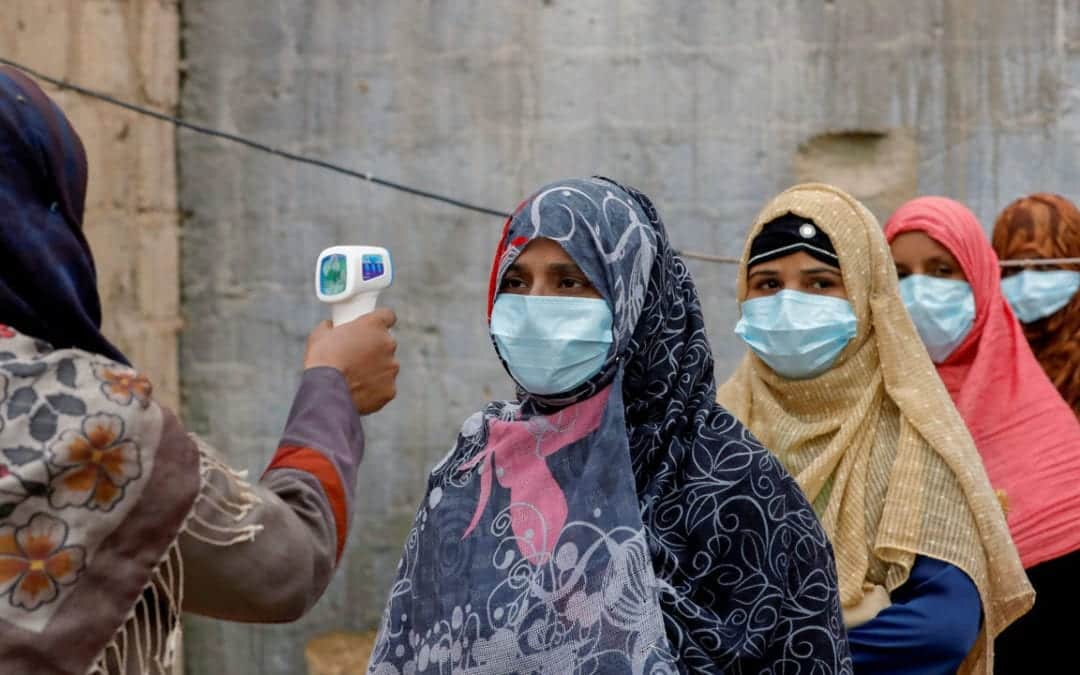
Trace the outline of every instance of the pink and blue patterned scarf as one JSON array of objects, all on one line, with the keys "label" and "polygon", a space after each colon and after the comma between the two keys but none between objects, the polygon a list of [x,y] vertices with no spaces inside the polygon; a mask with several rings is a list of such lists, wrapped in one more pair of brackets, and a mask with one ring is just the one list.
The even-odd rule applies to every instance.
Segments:
[{"label": "pink and blue patterned scarf", "polygon": [[432,471],[393,584],[368,672],[380,675],[417,672],[544,673],[850,673],[850,658],[840,614],[834,563],[827,539],[796,483],[734,417],[716,404],[713,362],[696,291],[683,261],[672,252],[657,212],[645,195],[603,178],[560,181],[546,187],[520,206],[508,222],[493,265],[491,301],[506,269],[531,240],[549,237],[562,245],[613,309],[615,342],[607,363],[594,378],[557,400],[519,393],[516,401],[493,402],[466,420],[452,450]]}]

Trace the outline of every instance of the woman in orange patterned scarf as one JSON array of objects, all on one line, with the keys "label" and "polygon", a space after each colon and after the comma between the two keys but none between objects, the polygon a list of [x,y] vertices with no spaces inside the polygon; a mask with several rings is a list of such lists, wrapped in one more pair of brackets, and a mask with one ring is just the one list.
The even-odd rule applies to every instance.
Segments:
[{"label": "woman in orange patterned scarf", "polygon": [[[1018,317],[1024,324],[1025,335],[1041,365],[1075,413],[1080,417],[1080,291],[1080,264],[1045,264],[1022,268],[1008,267],[1003,268],[1004,289]],[[1036,193],[1015,201],[1003,210],[994,226],[992,245],[1001,260],[1019,259],[1055,259],[1080,257],[1080,210],[1071,202],[1058,194]]]}]

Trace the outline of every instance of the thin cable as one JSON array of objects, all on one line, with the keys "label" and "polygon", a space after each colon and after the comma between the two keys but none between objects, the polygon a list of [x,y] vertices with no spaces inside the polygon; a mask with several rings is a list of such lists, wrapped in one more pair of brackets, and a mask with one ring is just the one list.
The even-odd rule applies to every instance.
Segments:
[{"label": "thin cable", "polygon": [[[368,172],[360,172],[323,160],[285,151],[245,137],[197,124],[116,98],[111,95],[47,75],[1,56],[0,63],[19,69],[32,76],[61,88],[120,107],[124,109],[206,135],[234,142],[253,149],[294,161],[314,166],[420,197],[437,201],[476,212],[501,218],[508,218],[512,214],[500,210],[477,205],[454,198],[377,177]],[[684,257],[718,263],[737,264],[739,259],[689,251],[677,252]]]},{"label": "thin cable", "polygon": [[118,99],[110,95],[43,74],[6,58],[0,57],[0,63],[19,69],[39,79],[54,85],[113,105],[203,134],[237,143],[250,148],[298,162],[318,167],[420,197],[441,202],[464,209],[501,218],[510,217],[507,212],[474,204],[458,199],[375,176],[368,172],[361,172],[326,161],[286,151],[234,134],[203,126],[166,114]]},{"label": "thin cable", "polygon": [[676,252],[681,258],[692,259],[716,263],[727,264],[741,264],[741,259],[737,257],[727,256],[721,256],[694,251],[684,250]]},{"label": "thin cable", "polygon": [[[1028,267],[1040,265],[1057,265],[1080,264],[1080,256],[1070,258],[1022,259],[1008,259],[998,261],[1002,267]],[[724,264],[741,264],[739,257],[721,256],[693,251],[677,251],[679,255],[684,258]]]},{"label": "thin cable", "polygon": [[1080,264],[1080,257],[1073,257],[1071,258],[1057,258],[1035,259],[1009,259],[1000,261],[1001,267],[1026,267],[1038,265],[1051,265]]},{"label": "thin cable", "polygon": [[[117,106],[124,109],[206,135],[230,141],[250,148],[293,161],[314,166],[406,193],[486,215],[507,219],[512,214],[500,210],[478,205],[455,198],[374,176],[369,172],[361,172],[323,160],[279,149],[242,136],[197,124],[116,98],[108,94],[47,75],[1,56],[0,63],[19,69],[34,77],[58,87]],[[1080,258],[1054,258],[1044,259],[1001,260],[1001,267],[1023,267],[1044,264],[1080,264]],[[684,258],[723,264],[741,264],[741,258],[730,256],[723,256],[693,251],[675,251]]]}]

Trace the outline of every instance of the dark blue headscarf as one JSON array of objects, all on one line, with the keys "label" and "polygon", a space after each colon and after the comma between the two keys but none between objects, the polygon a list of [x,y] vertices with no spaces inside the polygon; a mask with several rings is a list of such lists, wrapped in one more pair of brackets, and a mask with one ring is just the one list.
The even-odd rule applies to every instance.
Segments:
[{"label": "dark blue headscarf", "polygon": [[59,348],[74,347],[126,363],[126,358],[100,333],[101,315],[94,263],[82,227],[87,178],[86,156],[81,141],[63,113],[33,81],[15,69],[0,65],[0,322]]},{"label": "dark blue headscarf", "polygon": [[684,263],[672,250],[656,210],[643,194],[600,178],[563,181],[547,186],[519,207],[506,226],[492,270],[492,297],[505,271],[532,240],[545,237],[559,242],[612,308],[614,344],[605,367],[587,383],[558,398],[538,398],[519,392],[519,400],[495,402],[466,420],[453,448],[431,473],[392,588],[368,672],[381,675],[411,672],[530,673],[851,673],[851,663],[841,617],[834,563],[827,537],[794,480],[733,416],[716,404],[712,357],[696,291]]}]

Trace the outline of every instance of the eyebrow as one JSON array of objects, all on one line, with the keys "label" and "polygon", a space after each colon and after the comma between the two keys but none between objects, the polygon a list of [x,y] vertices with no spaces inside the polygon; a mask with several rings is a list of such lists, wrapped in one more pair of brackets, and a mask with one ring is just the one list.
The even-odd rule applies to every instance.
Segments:
[{"label": "eyebrow", "polygon": [[[579,276],[586,281],[591,282],[579,266],[571,262],[563,262],[559,263],[551,263],[547,265],[547,271],[553,274]],[[526,267],[516,262],[510,265],[504,274],[504,276],[513,274],[523,276],[529,274]]]},{"label": "eyebrow", "polygon": [[936,254],[926,259],[926,262],[937,263],[943,263],[954,266],[958,266],[960,264],[954,258]]},{"label": "eyebrow", "polygon": [[769,269],[762,269],[764,270],[750,271],[748,275],[748,279],[757,276],[768,276],[772,277],[779,276],[779,272],[775,270]]},{"label": "eyebrow", "polygon": [[548,265],[548,269],[553,272],[565,274],[575,274],[584,275],[579,266],[574,263],[565,263],[552,263]]},{"label": "eyebrow", "polygon": [[804,275],[808,275],[824,273],[839,275],[841,274],[841,270],[831,267],[818,267],[805,270],[801,270],[800,274]]}]

